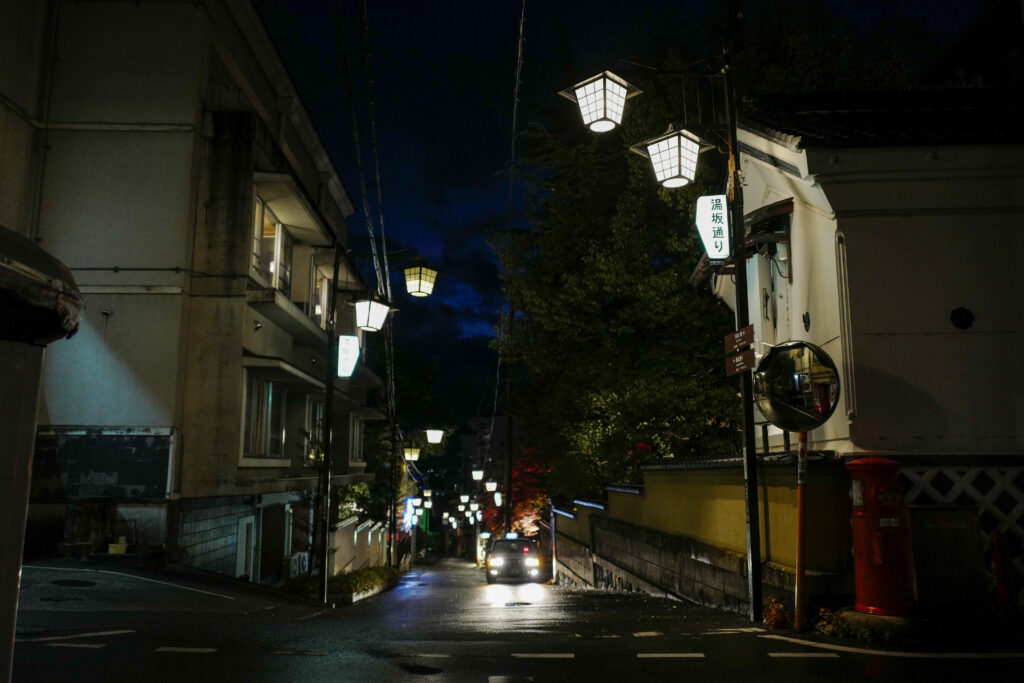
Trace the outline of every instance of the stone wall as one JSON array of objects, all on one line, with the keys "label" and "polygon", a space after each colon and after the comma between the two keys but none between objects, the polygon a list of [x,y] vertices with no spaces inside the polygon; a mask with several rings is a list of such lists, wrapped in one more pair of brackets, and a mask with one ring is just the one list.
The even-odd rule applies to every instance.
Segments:
[{"label": "stone wall", "polygon": [[600,560],[595,587],[620,590],[640,590],[650,593],[662,593],[704,604],[742,612],[747,609],[747,573],[744,557],[732,552],[711,547],[692,540],[630,525],[605,517],[595,516],[591,518],[593,538],[593,555]]},{"label": "stone wall", "polygon": [[239,519],[255,514],[253,506],[242,502],[242,498],[229,498],[182,499],[173,505],[170,539],[174,539],[172,558],[195,567],[235,576],[236,550]]}]

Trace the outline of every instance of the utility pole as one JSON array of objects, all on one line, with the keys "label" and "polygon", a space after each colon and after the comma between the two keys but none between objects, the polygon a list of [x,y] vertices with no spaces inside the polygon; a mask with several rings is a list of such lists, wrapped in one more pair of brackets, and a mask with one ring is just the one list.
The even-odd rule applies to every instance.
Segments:
[{"label": "utility pole", "polygon": [[[762,620],[762,590],[760,548],[760,526],[757,482],[758,478],[753,416],[753,391],[751,370],[745,370],[740,373],[741,379],[741,402],[743,429],[743,459],[747,544],[748,594],[750,604],[749,618],[756,623]],[[748,304],[742,179],[737,134],[737,115],[728,62],[723,69],[726,105],[728,109],[730,192],[730,241],[735,274],[736,323],[738,331],[749,325],[749,308]]]},{"label": "utility pole", "polygon": [[319,595],[322,603],[326,604],[328,599],[327,584],[329,566],[330,512],[330,489],[332,474],[332,436],[335,381],[338,369],[336,315],[338,292],[338,273],[342,256],[342,244],[336,241],[333,265],[332,285],[327,320],[327,368],[325,380],[325,391],[324,414],[322,427],[323,457],[319,490],[319,508],[318,512],[320,553]]}]

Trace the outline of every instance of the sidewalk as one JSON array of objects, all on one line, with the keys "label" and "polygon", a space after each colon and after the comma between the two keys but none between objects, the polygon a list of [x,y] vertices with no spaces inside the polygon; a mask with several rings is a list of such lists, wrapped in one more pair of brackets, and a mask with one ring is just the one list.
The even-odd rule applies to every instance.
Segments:
[{"label": "sidewalk", "polygon": [[898,617],[864,614],[848,608],[838,611],[822,632],[811,627],[799,635],[792,629],[771,630],[765,637],[803,643],[809,646],[844,651],[860,651],[892,656],[917,657],[923,656],[952,657],[967,655],[982,657],[989,655],[1013,656],[1024,658],[1024,619],[1019,615],[998,616],[948,614],[942,618],[913,616]]}]

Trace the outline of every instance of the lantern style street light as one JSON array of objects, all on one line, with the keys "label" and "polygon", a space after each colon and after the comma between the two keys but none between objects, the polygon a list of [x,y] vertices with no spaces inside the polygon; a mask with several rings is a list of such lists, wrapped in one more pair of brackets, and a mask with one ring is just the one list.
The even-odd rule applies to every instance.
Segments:
[{"label": "lantern style street light", "polygon": [[379,331],[383,327],[390,309],[388,305],[379,301],[374,298],[367,298],[355,302],[356,320],[356,325],[361,329],[368,331]]},{"label": "lantern style street light", "polygon": [[420,265],[404,269],[404,273],[408,292],[411,296],[418,297],[425,297],[431,294],[438,272],[425,266]]},{"label": "lantern style street light", "polygon": [[419,458],[420,452],[419,448],[408,447],[403,449],[404,455],[405,460],[409,462],[416,462]]},{"label": "lantern style street light", "polygon": [[460,503],[458,506],[458,511],[463,512],[466,510],[466,504],[464,504]]},{"label": "lantern style street light", "polygon": [[497,487],[497,482],[493,480],[489,480],[484,484],[486,492],[492,492],[496,491]]},{"label": "lantern style street light", "polygon": [[[721,81],[726,111],[726,126],[715,124],[709,126],[727,134],[727,154],[729,158],[729,242],[734,266],[736,327],[740,331],[750,323],[749,316],[741,163],[737,135],[738,124],[729,66],[727,61],[718,73],[683,71],[664,72],[664,75],[693,79],[699,87],[701,82]],[[753,427],[753,390],[751,372],[741,372],[741,405],[743,424],[745,505],[747,528],[747,576],[750,619],[756,622],[761,621],[762,581],[760,550],[760,513],[758,505],[756,450]],[[683,187],[695,178],[697,156],[710,146],[704,144],[700,137],[684,130],[674,131],[670,128],[668,133],[635,146],[632,150],[651,159],[656,179],[666,188]],[[625,81],[609,72],[603,72],[574,86],[572,94],[562,91],[560,95],[578,103],[585,124],[597,132],[611,129],[620,121],[626,99],[639,91],[631,93]],[[683,107],[684,124],[688,124],[686,106]],[[700,124],[699,104],[694,116]]]},{"label": "lantern style street light", "polygon": [[435,444],[441,443],[443,437],[444,431],[439,429],[426,429],[426,436],[428,443]]},{"label": "lantern style street light", "polygon": [[657,180],[666,188],[677,188],[685,186],[695,179],[698,155],[714,146],[703,141],[696,135],[686,130],[674,131],[671,127],[665,134],[629,148],[634,152],[650,159]]},{"label": "lantern style street light", "polygon": [[471,473],[473,481],[482,481],[484,473],[483,469],[473,469]]},{"label": "lantern style street light", "polygon": [[612,130],[621,122],[626,100],[631,97],[640,94],[640,90],[612,72],[606,71],[578,83],[570,89],[559,93],[563,97],[577,103],[584,123],[594,132],[600,133]]},{"label": "lantern style street light", "polygon": [[468,503],[470,498],[469,494],[461,494],[460,497],[460,502],[463,503]]},{"label": "lantern style street light", "polygon": [[448,511],[444,511],[442,514],[442,520],[445,520],[449,518],[449,513]]},{"label": "lantern style street light", "polygon": [[432,497],[432,489],[425,489],[424,488],[423,493],[424,498],[428,498]]},{"label": "lantern style street light", "polygon": [[476,512],[479,508],[479,504],[475,502],[469,503],[469,507],[470,511]]},{"label": "lantern style street light", "polygon": [[418,507],[422,505],[423,501],[424,500],[420,497],[415,497],[412,499],[412,503],[414,507]]},{"label": "lantern style street light", "polygon": [[423,507],[426,508],[432,508],[433,504],[432,500],[427,499],[423,503]]}]

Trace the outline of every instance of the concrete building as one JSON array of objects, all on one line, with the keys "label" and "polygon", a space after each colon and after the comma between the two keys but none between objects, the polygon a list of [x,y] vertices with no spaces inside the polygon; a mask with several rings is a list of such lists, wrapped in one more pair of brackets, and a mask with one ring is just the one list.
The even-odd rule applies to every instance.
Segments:
[{"label": "concrete building", "polygon": [[[94,549],[120,543],[136,548],[164,548],[172,559],[254,581],[269,581],[303,563],[291,557],[308,549],[310,506],[327,381],[327,316],[335,244],[346,245],[346,218],[355,210],[266,32],[249,0],[86,2],[4,0],[0,68],[0,168],[28,169],[0,183],[0,222],[25,225],[25,234],[69,266],[88,302],[79,335],[48,355],[40,401],[28,540],[29,550],[59,542]],[[334,380],[335,485],[362,479],[362,422],[383,417],[373,406],[381,381],[361,366],[350,380]],[[339,276],[338,333],[358,335],[347,299],[366,287],[344,259]]]}]

